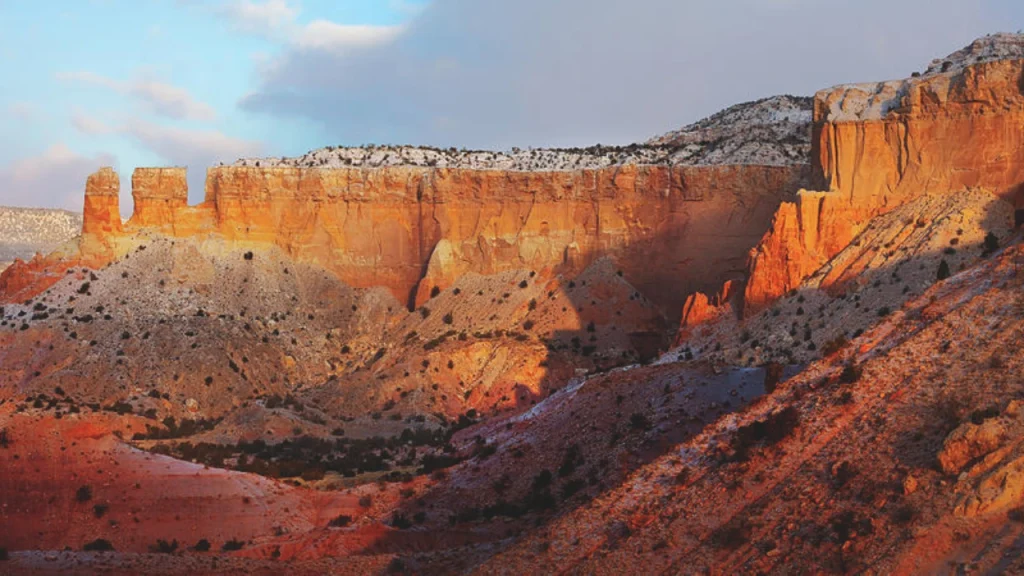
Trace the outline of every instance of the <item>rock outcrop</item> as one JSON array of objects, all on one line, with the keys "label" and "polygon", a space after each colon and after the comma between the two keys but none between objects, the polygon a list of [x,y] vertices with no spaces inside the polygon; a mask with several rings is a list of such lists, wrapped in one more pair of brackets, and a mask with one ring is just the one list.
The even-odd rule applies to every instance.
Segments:
[{"label": "rock outcrop", "polygon": [[0,272],[16,259],[28,260],[39,252],[46,253],[80,234],[82,225],[82,214],[64,210],[11,207],[0,206]]},{"label": "rock outcrop", "polygon": [[815,98],[813,175],[825,191],[801,191],[794,202],[782,204],[769,231],[750,257],[749,275],[745,295],[745,311],[756,312],[797,285],[853,240],[869,219],[928,192],[952,192],[975,187],[990,189],[1019,208],[1024,207],[1024,135],[1020,128],[1024,120],[1024,44],[1018,35],[994,35],[980,40],[929,69],[924,75],[901,81],[840,86],[819,92]]},{"label": "rock outcrop", "polygon": [[80,259],[102,264],[136,247],[130,239],[153,235],[223,239],[228,248],[278,247],[293,258],[323,266],[354,287],[386,286],[400,301],[419,306],[435,288],[444,289],[465,273],[491,274],[519,269],[545,274],[577,274],[601,257],[611,257],[630,282],[676,318],[687,293],[715,286],[742,273],[747,252],[764,233],[775,210],[806,177],[806,166],[625,166],[596,170],[529,172],[410,167],[361,168],[217,167],[208,171],[205,202],[188,207],[184,168],[138,169],[132,176],[135,213],[122,227],[118,214],[115,174],[107,168],[90,177]]}]

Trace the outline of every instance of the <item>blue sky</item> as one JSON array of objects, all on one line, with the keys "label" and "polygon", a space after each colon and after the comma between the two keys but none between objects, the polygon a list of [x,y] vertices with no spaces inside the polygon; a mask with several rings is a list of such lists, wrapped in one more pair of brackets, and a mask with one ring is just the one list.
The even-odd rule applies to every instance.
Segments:
[{"label": "blue sky", "polygon": [[[0,95],[0,169],[0,182],[9,185],[0,190],[0,204],[47,205],[80,209],[84,175],[103,162],[113,164],[120,170],[124,189],[135,166],[189,164],[193,200],[200,199],[203,169],[216,161],[230,162],[244,154],[298,155],[319,144],[319,128],[302,118],[284,118],[246,112],[236,104],[259,83],[260,72],[273,64],[274,59],[312,37],[325,46],[345,50],[347,25],[367,26],[367,35],[387,37],[389,29],[406,24],[426,2],[375,0],[230,1],[144,0],[68,0],[60,2],[0,0],[0,61],[7,81]],[[57,175],[49,170],[67,171],[66,180]]]},{"label": "blue sky", "polygon": [[192,202],[201,201],[205,167],[245,156],[296,155],[320,146],[384,143],[495,148],[632,143],[678,127],[736,103],[781,93],[810,95],[835,83],[902,78],[987,33],[1024,29],[1024,2],[1013,0],[485,0],[0,0],[0,62],[5,82],[0,94],[0,205],[50,206],[80,210],[85,177],[101,165],[114,165],[122,175],[122,212],[131,213],[129,175],[136,166],[188,165]]}]

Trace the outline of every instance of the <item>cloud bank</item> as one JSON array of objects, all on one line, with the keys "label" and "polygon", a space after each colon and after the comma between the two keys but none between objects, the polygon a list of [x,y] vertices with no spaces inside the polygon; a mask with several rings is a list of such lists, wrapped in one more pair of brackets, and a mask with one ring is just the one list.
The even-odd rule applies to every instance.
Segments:
[{"label": "cloud bank", "polygon": [[84,186],[87,176],[100,166],[115,165],[116,160],[112,155],[103,153],[90,157],[77,154],[63,144],[55,144],[39,155],[18,160],[0,169],[0,188],[3,192],[3,205],[32,207],[39,206],[41,193],[47,193],[50,205],[75,211],[81,211]]},{"label": "cloud bank", "polygon": [[292,36],[284,53],[263,71],[258,88],[239,103],[244,110],[280,117],[307,119],[322,127],[322,144],[405,143],[477,147],[578,145],[633,142],[670,130],[735,103],[780,93],[807,94],[840,82],[882,80],[906,76],[984,34],[1007,26],[1007,11],[1021,15],[1022,10],[1006,0],[731,0],[713,3],[696,0],[435,0],[408,26],[370,43],[348,42],[344,50],[317,40],[311,29]]}]

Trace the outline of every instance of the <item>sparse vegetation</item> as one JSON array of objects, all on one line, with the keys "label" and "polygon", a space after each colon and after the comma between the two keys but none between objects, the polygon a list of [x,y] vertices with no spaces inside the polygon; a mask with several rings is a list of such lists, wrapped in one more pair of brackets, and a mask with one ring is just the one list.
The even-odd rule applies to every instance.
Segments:
[{"label": "sparse vegetation", "polygon": [[92,499],[92,491],[91,487],[87,485],[82,485],[76,492],[76,500],[81,503],[87,502]]},{"label": "sparse vegetation", "polygon": [[107,539],[97,539],[83,545],[83,551],[95,551],[99,552],[114,551],[113,545]]},{"label": "sparse vegetation", "polygon": [[762,420],[758,420],[740,427],[736,431],[731,442],[731,447],[734,453],[734,458],[739,461],[747,460],[756,447],[768,447],[778,443],[793,433],[799,424],[799,412],[795,407],[789,406],[777,412],[770,414]]},{"label": "sparse vegetation", "polygon": [[211,549],[211,545],[209,541],[205,538],[199,540],[193,548],[194,551],[201,552],[206,552]]}]

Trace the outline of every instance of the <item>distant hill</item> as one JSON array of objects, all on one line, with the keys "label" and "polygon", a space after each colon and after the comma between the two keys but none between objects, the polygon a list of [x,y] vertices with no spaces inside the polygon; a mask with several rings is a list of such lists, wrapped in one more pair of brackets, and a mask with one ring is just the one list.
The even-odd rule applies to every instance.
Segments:
[{"label": "distant hill", "polygon": [[37,252],[47,252],[80,233],[83,215],[65,210],[7,207],[0,206],[0,270],[4,269],[16,258],[29,259]]}]

